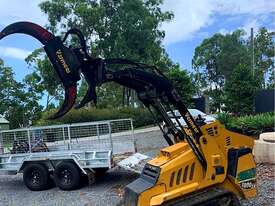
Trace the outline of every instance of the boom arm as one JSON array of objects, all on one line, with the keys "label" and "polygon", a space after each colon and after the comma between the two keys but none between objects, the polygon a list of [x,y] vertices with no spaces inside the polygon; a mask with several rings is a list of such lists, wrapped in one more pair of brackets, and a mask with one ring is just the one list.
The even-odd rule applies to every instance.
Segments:
[{"label": "boom arm", "polygon": [[[173,135],[174,141],[163,130],[159,125],[168,144],[171,145],[179,141],[186,140],[199,160],[204,169],[207,167],[206,162],[198,146],[199,139],[202,135],[200,128],[189,112],[170,82],[157,68],[123,59],[110,59],[92,58],[88,54],[84,38],[81,32],[76,29],[69,30],[62,41],[60,38],[55,36],[43,28],[35,24],[27,22],[19,22],[6,27],[0,34],[0,40],[11,33],[24,33],[32,36],[45,45],[45,50],[52,64],[65,88],[65,100],[60,110],[51,119],[60,117],[69,111],[74,104],[76,97],[76,89],[77,81],[80,80],[80,73],[82,73],[90,86],[84,98],[76,108],[80,108],[90,101],[96,103],[97,99],[96,90],[96,86],[112,81],[136,91],[139,99],[149,110],[155,118],[153,110],[160,114]],[[185,131],[179,121],[175,118],[182,130],[178,130],[169,116],[166,111],[167,108],[175,116],[171,107],[176,108],[184,119],[193,135],[191,137],[183,131]],[[81,47],[77,48],[66,47],[63,44],[67,37],[73,34],[77,35],[80,41]],[[112,70],[107,67],[114,64],[121,65],[126,65],[131,66],[125,69]]]}]

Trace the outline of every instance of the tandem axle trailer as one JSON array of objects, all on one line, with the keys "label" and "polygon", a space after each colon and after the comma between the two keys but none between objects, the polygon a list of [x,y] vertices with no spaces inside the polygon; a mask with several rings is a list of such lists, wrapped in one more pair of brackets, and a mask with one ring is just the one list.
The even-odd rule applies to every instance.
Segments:
[{"label": "tandem axle trailer", "polygon": [[[23,179],[26,186],[31,190],[44,190],[50,187],[54,181],[57,186],[63,190],[71,190],[76,189],[80,186],[81,179],[88,177],[89,183],[94,182],[97,173],[103,173],[110,169],[114,166],[113,161],[113,151],[114,147],[120,147],[119,142],[113,142],[113,136],[117,136],[120,134],[133,136],[133,124],[131,119],[124,119],[120,120],[115,120],[95,122],[71,124],[53,126],[37,127],[22,129],[3,131],[0,132],[0,151],[4,152],[0,156],[0,172],[11,174],[23,173]],[[135,142],[131,142],[127,144],[132,144]]]}]

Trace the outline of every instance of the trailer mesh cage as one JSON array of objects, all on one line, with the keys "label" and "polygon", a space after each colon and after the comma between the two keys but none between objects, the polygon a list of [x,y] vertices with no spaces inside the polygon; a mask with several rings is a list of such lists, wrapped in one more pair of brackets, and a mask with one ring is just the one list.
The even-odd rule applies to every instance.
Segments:
[{"label": "trailer mesh cage", "polygon": [[113,138],[113,136],[131,136],[130,140],[134,141],[133,131],[133,124],[132,119],[121,119],[117,120],[110,120],[106,121],[92,122],[69,124],[26,128],[3,131],[0,132],[0,153],[5,154],[9,153],[13,154],[57,151],[64,150],[113,150],[114,145],[119,141],[119,138]]}]

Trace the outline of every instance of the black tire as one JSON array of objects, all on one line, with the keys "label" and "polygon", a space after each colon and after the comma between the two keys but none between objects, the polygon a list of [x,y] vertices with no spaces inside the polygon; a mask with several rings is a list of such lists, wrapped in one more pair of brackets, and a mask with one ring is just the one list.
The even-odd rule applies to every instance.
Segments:
[{"label": "black tire", "polygon": [[75,164],[71,162],[65,161],[58,164],[54,171],[54,179],[56,186],[57,186],[62,190],[72,190],[76,189],[80,186],[81,174],[80,170],[79,169],[76,164]]},{"label": "black tire", "polygon": [[25,184],[30,190],[35,191],[39,191],[43,190],[48,189],[49,179],[50,181],[50,176],[48,170],[44,165],[36,163],[31,163],[26,166],[23,173],[23,180]]}]

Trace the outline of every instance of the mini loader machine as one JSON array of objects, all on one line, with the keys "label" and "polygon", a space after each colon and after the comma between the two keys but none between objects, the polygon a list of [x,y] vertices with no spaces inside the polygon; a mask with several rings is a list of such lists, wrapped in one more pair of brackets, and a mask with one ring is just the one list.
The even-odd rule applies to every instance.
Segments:
[{"label": "mini loader machine", "polygon": [[[115,82],[136,91],[138,98],[149,110],[156,120],[156,113],[160,114],[169,129],[169,133],[165,132],[159,124],[160,129],[169,146],[160,150],[159,155],[147,163],[138,179],[126,186],[124,200],[122,204],[126,206],[152,206],[163,205],[167,206],[222,205],[240,205],[239,198],[250,198],[256,196],[256,166],[252,155],[253,139],[243,135],[226,130],[219,121],[207,124],[200,120],[194,120],[170,82],[161,71],[155,67],[123,59],[110,59],[96,58],[89,55],[83,34],[77,29],[72,29],[67,32],[63,39],[54,35],[38,25],[28,22],[18,22],[5,27],[0,34],[0,39],[14,33],[22,33],[32,36],[41,42],[65,89],[65,99],[61,108],[51,119],[59,118],[69,111],[74,105],[77,93],[77,83],[80,79],[81,72],[90,87],[82,101],[74,107],[79,108],[92,101],[96,104],[97,97],[95,88],[107,82]],[[183,127],[178,120],[176,126],[166,112],[171,111],[175,118],[174,109],[178,110],[189,127]],[[70,35],[77,35],[80,47],[65,46],[65,40]]]}]

